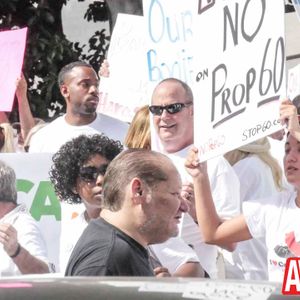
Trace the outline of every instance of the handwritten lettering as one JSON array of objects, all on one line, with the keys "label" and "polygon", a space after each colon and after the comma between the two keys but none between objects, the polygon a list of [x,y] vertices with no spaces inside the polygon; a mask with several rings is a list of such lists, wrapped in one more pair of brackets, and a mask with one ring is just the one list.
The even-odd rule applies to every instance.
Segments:
[{"label": "handwritten lettering", "polygon": [[208,141],[207,141],[199,147],[199,152],[200,156],[206,153],[216,149],[224,145],[225,141],[225,136],[223,135],[220,136],[212,138],[209,138]]},{"label": "handwritten lettering", "polygon": [[[266,43],[262,60],[261,66],[259,71],[252,67],[249,68],[244,77],[244,81],[237,83],[232,87],[227,87],[226,85],[229,71],[225,64],[218,65],[212,72],[212,102],[211,119],[214,128],[245,111],[246,107],[250,102],[251,96],[253,89],[262,97],[268,94],[275,95],[266,101],[257,103],[258,107],[280,97],[277,94],[281,87],[283,82],[284,70],[284,42],[281,36],[276,43],[273,57],[270,46],[272,41],[270,38]],[[273,62],[273,66],[271,68],[267,68],[267,62]]]},{"label": "handwritten lettering", "polygon": [[[227,6],[224,7],[224,34],[223,47],[223,51],[225,51],[227,47],[227,32],[228,24],[230,29],[234,45],[235,47],[239,41],[238,39],[239,35],[238,33],[241,32],[242,36],[246,41],[251,42],[255,37],[259,31],[263,23],[264,18],[266,9],[266,5],[265,0],[261,0],[261,14],[256,29],[251,33],[246,33],[246,26],[247,22],[246,17],[249,4],[252,0],[247,0],[243,8],[242,16],[239,22],[239,3],[235,3],[235,8],[234,21],[232,18],[232,14]],[[250,22],[253,23],[253,16],[252,14]],[[238,24],[242,25],[239,31]],[[253,1],[257,4],[257,0]]]},{"label": "handwritten lettering", "polygon": [[270,120],[266,121],[261,124],[257,124],[256,126],[249,129],[244,130],[243,134],[242,141],[245,141],[259,134],[264,132],[274,126],[276,126],[281,123],[280,122],[278,119],[271,121]]}]

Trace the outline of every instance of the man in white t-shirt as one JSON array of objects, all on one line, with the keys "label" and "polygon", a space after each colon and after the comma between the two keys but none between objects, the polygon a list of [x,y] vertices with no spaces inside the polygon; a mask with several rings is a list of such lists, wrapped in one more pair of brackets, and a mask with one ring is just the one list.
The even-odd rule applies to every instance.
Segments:
[{"label": "man in white t-shirt", "polygon": [[[154,90],[152,97],[152,104],[149,108],[153,116],[152,120],[154,129],[152,133],[152,149],[162,152],[170,157],[178,169],[184,183],[183,194],[187,201],[191,201],[193,197],[193,191],[189,182],[193,182],[184,168],[184,163],[188,150],[194,141],[193,104],[193,95],[189,86],[180,80],[172,78],[168,78],[160,82]],[[208,169],[213,197],[218,213],[224,218],[230,218],[240,213],[239,188],[239,181],[234,171],[227,161],[223,157],[219,157],[208,161]],[[196,218],[192,217],[188,214],[184,214],[180,235],[188,244],[192,246],[198,255],[202,266],[207,272],[211,278],[219,278],[223,277],[217,267],[217,247],[205,244],[200,234],[198,226],[195,222]],[[225,245],[232,251],[234,245]],[[230,254],[226,250],[226,254],[230,259]]]},{"label": "man in white t-shirt", "polygon": [[128,124],[114,118],[101,114],[97,114],[96,110],[99,102],[99,93],[98,89],[99,81],[98,77],[92,66],[84,62],[78,61],[69,64],[62,68],[58,76],[58,82],[61,93],[66,102],[66,114],[59,117],[36,133],[32,138],[28,152],[55,152],[67,141],[82,134],[89,134],[102,133],[115,140],[123,141],[127,132]]},{"label": "man in white t-shirt", "polygon": [[46,255],[46,246],[37,224],[27,212],[25,205],[17,205],[16,178],[14,170],[1,161],[0,162],[0,246],[0,277],[5,276],[12,276],[24,274],[32,274],[49,273],[49,267]]}]

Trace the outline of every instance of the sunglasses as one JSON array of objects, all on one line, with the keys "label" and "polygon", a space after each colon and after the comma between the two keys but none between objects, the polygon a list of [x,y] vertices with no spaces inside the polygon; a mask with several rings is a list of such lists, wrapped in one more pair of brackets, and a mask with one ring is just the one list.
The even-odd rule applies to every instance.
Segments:
[{"label": "sunglasses", "polygon": [[175,114],[179,112],[184,108],[190,106],[188,105],[192,105],[192,102],[187,102],[189,103],[178,103],[170,104],[165,106],[161,106],[155,105],[149,106],[149,109],[152,114],[160,117],[165,109],[169,114]]},{"label": "sunglasses", "polygon": [[96,181],[99,175],[100,175],[104,176],[106,172],[108,165],[109,164],[104,164],[97,168],[92,166],[82,167],[80,168],[79,173],[79,178],[86,182],[90,182],[88,183],[94,182]]}]

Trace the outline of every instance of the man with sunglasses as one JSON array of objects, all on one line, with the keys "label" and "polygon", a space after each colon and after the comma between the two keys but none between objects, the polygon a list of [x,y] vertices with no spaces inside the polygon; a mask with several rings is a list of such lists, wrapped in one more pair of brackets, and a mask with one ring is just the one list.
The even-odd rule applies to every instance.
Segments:
[{"label": "man with sunglasses", "polygon": [[[196,216],[193,207],[193,201],[194,197],[192,180],[184,168],[184,164],[189,148],[194,144],[194,117],[193,94],[191,88],[181,80],[173,78],[168,78],[161,81],[154,89],[149,109],[152,115],[153,127],[151,130],[152,149],[159,151],[168,155],[176,166],[180,173],[183,183],[182,195],[190,205],[190,210],[189,214],[184,214],[183,221],[181,225],[181,236],[188,244],[192,246],[198,255],[201,264],[211,278],[222,278],[224,271],[217,267],[217,247],[205,244],[200,236],[198,227],[196,223]],[[229,164],[222,156],[208,161],[208,170],[215,203],[218,213],[224,218],[230,218],[239,214],[239,180]],[[238,277],[238,269],[232,268],[226,263],[226,277]],[[231,250],[235,247],[230,244],[224,246]],[[226,251],[225,256],[231,259],[230,254]]]},{"label": "man with sunglasses", "polygon": [[57,118],[49,124],[37,132],[32,138],[30,143],[29,152],[54,152],[58,151],[59,147],[69,140],[82,134],[88,134],[103,133],[110,138],[123,142],[128,128],[128,124],[114,118],[96,112],[99,101],[99,90],[98,92],[99,80],[97,74],[91,65],[81,61],[77,61],[64,66],[61,70],[58,76],[58,83],[60,91],[66,102],[66,114]]}]

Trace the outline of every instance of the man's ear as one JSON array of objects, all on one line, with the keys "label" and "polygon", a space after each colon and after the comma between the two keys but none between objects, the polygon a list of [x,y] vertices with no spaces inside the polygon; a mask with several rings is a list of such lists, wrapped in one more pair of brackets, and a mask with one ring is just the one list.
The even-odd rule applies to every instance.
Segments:
[{"label": "man's ear", "polygon": [[60,91],[62,95],[64,98],[68,98],[69,96],[69,89],[67,85],[63,84],[60,86]]},{"label": "man's ear", "polygon": [[139,178],[133,178],[131,182],[131,197],[133,200],[135,204],[140,204],[144,202],[145,196],[145,191],[143,187],[144,186],[142,182]]}]

